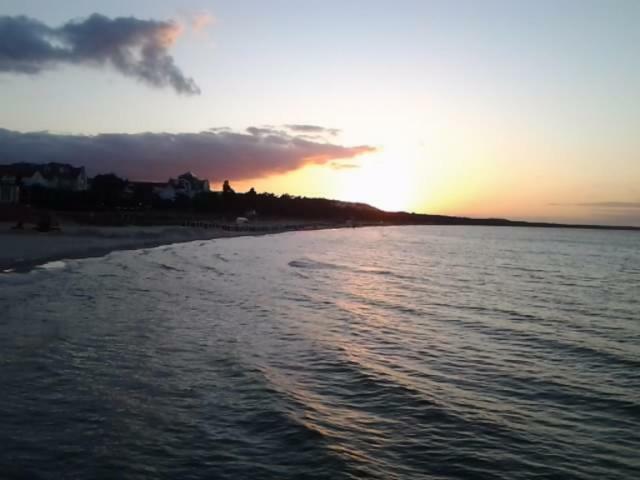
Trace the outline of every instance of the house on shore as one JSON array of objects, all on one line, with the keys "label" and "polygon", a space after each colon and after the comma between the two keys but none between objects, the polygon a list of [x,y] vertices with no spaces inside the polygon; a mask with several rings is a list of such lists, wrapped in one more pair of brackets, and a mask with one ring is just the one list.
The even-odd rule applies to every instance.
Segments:
[{"label": "house on shore", "polygon": [[173,202],[180,196],[191,198],[195,197],[198,193],[210,192],[210,186],[208,180],[202,180],[198,178],[190,172],[188,172],[178,177],[170,179],[166,182],[129,181],[125,190],[125,196],[131,199],[140,206],[151,206],[154,197],[160,198],[161,200]]},{"label": "house on shore", "polygon": [[77,191],[84,191],[88,189],[88,183],[86,173],[84,167],[75,167],[69,164],[53,163],[44,164],[22,163],[15,163],[8,165],[0,165],[0,178],[4,183],[26,188],[35,187],[41,187],[60,190]]},{"label": "house on shore", "polygon": [[15,204],[19,203],[20,196],[20,192],[18,184],[15,176],[7,175],[0,175],[0,204]]},{"label": "house on shore", "polygon": [[181,195],[192,198],[198,194],[211,191],[210,190],[209,180],[202,180],[198,178],[191,172],[188,172],[176,178],[177,179],[172,178],[165,184],[154,187],[154,193],[164,200],[174,200]]}]

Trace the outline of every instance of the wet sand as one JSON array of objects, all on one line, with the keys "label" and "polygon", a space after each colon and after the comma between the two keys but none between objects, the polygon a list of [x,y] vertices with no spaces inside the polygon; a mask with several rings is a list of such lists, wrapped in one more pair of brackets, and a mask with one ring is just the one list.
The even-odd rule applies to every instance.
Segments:
[{"label": "wet sand", "polygon": [[27,271],[38,265],[57,260],[103,256],[113,251],[147,248],[168,244],[211,239],[252,235],[261,235],[300,230],[339,227],[334,224],[315,224],[271,222],[262,222],[249,228],[244,226],[237,230],[232,224],[226,228],[207,228],[172,226],[146,226],[104,227],[79,225],[63,226],[63,230],[43,233],[31,229],[19,230],[11,230],[11,224],[0,223],[0,272],[13,271]]}]

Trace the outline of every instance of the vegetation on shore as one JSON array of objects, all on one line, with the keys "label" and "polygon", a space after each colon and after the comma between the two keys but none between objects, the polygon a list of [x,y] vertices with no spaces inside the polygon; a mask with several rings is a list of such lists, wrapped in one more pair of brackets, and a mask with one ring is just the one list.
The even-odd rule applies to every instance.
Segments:
[{"label": "vegetation on shore", "polygon": [[295,219],[336,223],[414,225],[470,225],[554,227],[640,230],[636,227],[601,226],[597,225],[577,225],[516,221],[501,219],[478,219],[463,217],[384,211],[363,203],[346,202],[327,199],[265,193],[257,193],[253,188],[244,193],[235,192],[228,182],[224,183],[223,190],[202,192],[193,196],[179,195],[173,200],[163,199],[154,193],[152,188],[141,183],[129,182],[112,174],[95,176],[88,191],[59,190],[37,186],[21,189],[21,205],[11,208],[4,208],[4,220],[27,220],[26,216],[37,215],[43,211],[56,212],[79,223],[114,225],[138,224],[144,225],[180,224],[189,219],[218,219],[231,222],[238,216],[257,216],[262,219]]}]

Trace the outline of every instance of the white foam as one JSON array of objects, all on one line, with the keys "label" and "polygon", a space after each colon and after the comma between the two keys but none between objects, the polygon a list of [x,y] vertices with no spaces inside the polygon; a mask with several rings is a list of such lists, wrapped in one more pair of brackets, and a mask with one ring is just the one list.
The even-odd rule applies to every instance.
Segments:
[{"label": "white foam", "polygon": [[55,270],[62,269],[66,267],[66,263],[64,261],[59,260],[55,261],[54,261],[43,264],[37,267],[39,268],[47,270]]}]

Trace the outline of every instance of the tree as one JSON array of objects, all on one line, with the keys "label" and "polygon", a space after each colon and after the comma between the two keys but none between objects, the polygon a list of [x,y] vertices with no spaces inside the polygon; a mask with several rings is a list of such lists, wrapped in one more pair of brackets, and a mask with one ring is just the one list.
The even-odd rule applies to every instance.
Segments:
[{"label": "tree", "polygon": [[257,194],[254,188],[252,187],[245,195],[246,203],[245,207],[249,210],[254,210],[254,212],[257,208]]},{"label": "tree", "polygon": [[224,180],[223,185],[223,193],[226,194],[235,194],[235,192],[229,183],[229,180]]},{"label": "tree", "polygon": [[102,174],[94,177],[91,182],[91,190],[95,197],[98,205],[106,207],[113,207],[117,206],[121,203],[124,191],[127,185],[127,180],[121,178],[116,175],[111,173],[112,174]]}]

